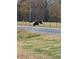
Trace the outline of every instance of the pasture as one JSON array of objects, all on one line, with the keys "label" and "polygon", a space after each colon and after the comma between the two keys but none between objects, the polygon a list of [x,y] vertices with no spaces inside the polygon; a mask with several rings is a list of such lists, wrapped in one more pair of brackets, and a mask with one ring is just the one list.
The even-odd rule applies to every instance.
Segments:
[{"label": "pasture", "polygon": [[17,33],[17,59],[60,59],[61,53],[61,35],[43,35],[35,33],[29,32],[31,31],[18,30]]}]

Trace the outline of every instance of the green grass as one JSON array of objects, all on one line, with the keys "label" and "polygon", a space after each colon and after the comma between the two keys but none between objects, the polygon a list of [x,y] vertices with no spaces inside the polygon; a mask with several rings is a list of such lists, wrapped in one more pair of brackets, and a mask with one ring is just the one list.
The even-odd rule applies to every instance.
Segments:
[{"label": "green grass", "polygon": [[23,32],[18,31],[17,37],[19,37],[16,39],[21,40],[25,40],[30,39],[41,35],[38,34],[34,34],[32,33],[30,34],[31,33],[25,34],[28,32],[21,31]]},{"label": "green grass", "polygon": [[34,33],[29,32],[27,31],[28,32],[24,31],[20,30],[22,31],[18,31],[17,36],[18,41],[21,40],[19,41],[24,41],[25,43],[22,47],[22,48],[27,50],[28,51],[33,51],[29,53],[32,53],[36,55],[36,56],[41,58],[42,59],[43,59],[43,56],[46,56],[46,59],[60,59],[61,53],[61,44],[60,35],[50,36],[52,35],[42,35]]}]

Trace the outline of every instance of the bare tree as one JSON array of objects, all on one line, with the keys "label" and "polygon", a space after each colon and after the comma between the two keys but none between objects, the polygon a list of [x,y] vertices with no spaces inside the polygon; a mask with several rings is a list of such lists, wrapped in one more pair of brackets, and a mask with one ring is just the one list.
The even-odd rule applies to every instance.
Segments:
[{"label": "bare tree", "polygon": [[49,9],[49,13],[52,21],[58,22],[56,21],[61,21],[61,5],[60,0],[58,0],[54,1],[52,4],[48,5],[50,6]]},{"label": "bare tree", "polygon": [[[41,21],[56,21],[54,22],[59,21],[61,21],[57,19],[61,19],[61,0],[20,0],[19,4],[20,8],[19,7],[19,12],[23,17],[26,16],[27,18],[25,19],[29,18],[29,15],[32,21],[38,20]],[[30,1],[30,2],[29,3],[29,1]]]}]

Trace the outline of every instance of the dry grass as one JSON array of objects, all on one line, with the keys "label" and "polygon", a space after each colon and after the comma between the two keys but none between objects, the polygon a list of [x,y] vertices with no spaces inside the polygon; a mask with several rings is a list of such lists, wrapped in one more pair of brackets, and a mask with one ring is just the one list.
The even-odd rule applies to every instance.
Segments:
[{"label": "dry grass", "polygon": [[26,26],[32,26],[32,23],[26,22],[17,22],[17,25]]},{"label": "dry grass", "polygon": [[[43,22],[43,24],[38,25],[41,27],[46,27],[57,28],[61,28],[61,23],[51,22]],[[17,25],[28,26],[32,26],[33,24],[34,23],[24,22],[17,22]]]},{"label": "dry grass", "polygon": [[61,23],[51,22],[44,22],[43,25],[40,26],[45,27],[57,28],[61,28]]},{"label": "dry grass", "polygon": [[24,59],[60,59],[60,55],[61,53],[60,54],[61,50],[60,52],[61,39],[60,41],[61,37],[60,35],[42,35],[34,33],[27,31],[22,30],[18,30],[17,33],[17,40],[18,54],[18,59],[20,58],[21,59],[21,58]]}]

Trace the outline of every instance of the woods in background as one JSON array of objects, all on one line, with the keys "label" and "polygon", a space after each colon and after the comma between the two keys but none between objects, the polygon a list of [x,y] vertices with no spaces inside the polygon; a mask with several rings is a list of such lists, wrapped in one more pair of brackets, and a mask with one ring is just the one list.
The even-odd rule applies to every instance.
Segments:
[{"label": "woods in background", "polygon": [[[51,22],[61,22],[61,0],[19,0],[17,4],[17,20],[20,21],[30,21],[28,20],[33,21],[38,20],[38,21],[42,20],[40,21]],[[29,18],[30,18],[30,19],[29,20]]]}]

